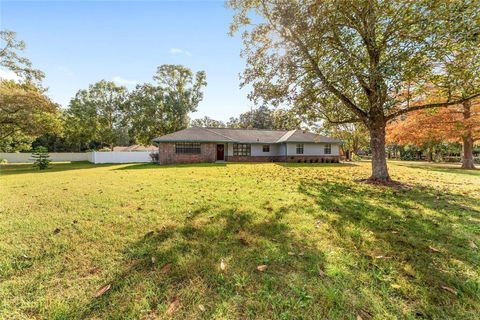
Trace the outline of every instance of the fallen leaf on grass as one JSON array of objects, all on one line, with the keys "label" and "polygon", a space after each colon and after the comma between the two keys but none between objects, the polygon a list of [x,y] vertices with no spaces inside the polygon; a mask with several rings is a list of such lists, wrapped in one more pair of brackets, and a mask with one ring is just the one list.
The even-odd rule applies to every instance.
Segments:
[{"label": "fallen leaf on grass", "polygon": [[469,246],[473,249],[477,249],[478,247],[475,243],[475,241],[474,243],[471,239],[469,242]]},{"label": "fallen leaf on grass", "polygon": [[405,273],[406,273],[410,276],[412,277],[416,277],[416,273],[412,266],[407,264],[408,265],[405,265],[403,269],[404,269]]},{"label": "fallen leaf on grass", "polygon": [[393,289],[397,289],[401,288],[401,286],[397,284],[391,284],[391,286]]},{"label": "fallen leaf on grass", "polygon": [[220,269],[221,271],[225,271],[226,267],[226,266],[223,259],[222,259],[220,263]]},{"label": "fallen leaf on grass", "polygon": [[170,304],[167,309],[166,312],[167,315],[171,315],[176,311],[179,309],[180,305],[180,299],[176,297],[175,297]]},{"label": "fallen leaf on grass", "polygon": [[151,259],[151,263],[154,264],[156,263],[156,257],[153,257],[152,255]]},{"label": "fallen leaf on grass", "polygon": [[380,256],[375,256],[376,259],[391,259],[394,257],[388,256],[378,255]]},{"label": "fallen leaf on grass", "polygon": [[293,252],[288,252],[287,254],[290,256],[295,256],[295,253]]},{"label": "fallen leaf on grass", "polygon": [[95,297],[97,298],[101,296],[111,289],[111,284],[109,284],[105,286],[100,289],[96,292]]},{"label": "fallen leaf on grass", "polygon": [[206,309],[205,308],[201,303],[199,306],[198,304],[198,307],[201,312],[205,312]]},{"label": "fallen leaf on grass", "polygon": [[431,246],[428,247],[431,251],[436,252],[438,252],[436,253],[440,252],[440,250]]},{"label": "fallen leaf on grass", "polygon": [[457,291],[455,289],[445,286],[441,286],[441,288],[455,295],[457,295]]},{"label": "fallen leaf on grass", "polygon": [[319,272],[319,276],[323,278],[327,275],[326,274],[323,270],[320,269]]},{"label": "fallen leaf on grass", "polygon": [[266,270],[267,269],[267,265],[259,265],[258,267],[257,265],[257,270],[261,271],[262,272]]},{"label": "fallen leaf on grass", "polygon": [[161,269],[161,273],[165,274],[165,273],[169,272],[172,266],[172,264],[170,263],[168,263],[164,265]]}]

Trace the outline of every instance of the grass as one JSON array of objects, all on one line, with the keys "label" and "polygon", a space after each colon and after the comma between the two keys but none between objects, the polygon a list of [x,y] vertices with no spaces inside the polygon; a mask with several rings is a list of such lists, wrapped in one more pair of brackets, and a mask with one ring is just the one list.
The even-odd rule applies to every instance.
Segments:
[{"label": "grass", "polygon": [[[369,175],[369,163],[347,164],[217,164],[159,166],[147,164],[133,165],[93,165],[88,163],[54,164],[52,169],[41,172],[32,170],[30,165],[4,165],[0,170],[0,319],[161,319],[165,318],[190,319],[312,319],[393,319],[397,318],[476,319],[480,313],[480,236],[480,172],[402,162],[389,163],[393,178],[409,184],[409,189],[393,189],[352,182]],[[109,283],[112,288],[98,298],[96,292]],[[256,270],[258,265],[268,265],[264,272]],[[219,268],[223,259],[225,270]]]}]

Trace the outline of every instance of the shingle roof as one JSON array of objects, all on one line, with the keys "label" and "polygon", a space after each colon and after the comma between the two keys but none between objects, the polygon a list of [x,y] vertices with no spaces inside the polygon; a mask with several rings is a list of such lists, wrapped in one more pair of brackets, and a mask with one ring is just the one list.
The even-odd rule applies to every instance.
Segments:
[{"label": "shingle roof", "polygon": [[204,142],[233,142],[233,140],[223,135],[218,134],[206,128],[196,127],[191,127],[172,133],[153,139],[154,142],[183,142],[187,141]]},{"label": "shingle roof", "polygon": [[285,134],[285,130],[274,130],[252,129],[242,129],[220,128],[207,128],[216,133],[224,135],[237,142],[250,143],[262,142],[265,143],[275,143]]},{"label": "shingle roof", "polygon": [[310,142],[333,143],[341,143],[342,141],[325,136],[319,135],[308,131],[300,130],[291,130],[293,131],[288,131],[278,142]]},{"label": "shingle roof", "polygon": [[285,130],[249,129],[215,128],[192,127],[153,139],[154,142],[183,142],[187,141],[206,142],[226,142],[249,143],[275,143],[290,142],[337,143],[341,143],[341,141],[324,136],[301,130],[293,130],[289,131]]}]

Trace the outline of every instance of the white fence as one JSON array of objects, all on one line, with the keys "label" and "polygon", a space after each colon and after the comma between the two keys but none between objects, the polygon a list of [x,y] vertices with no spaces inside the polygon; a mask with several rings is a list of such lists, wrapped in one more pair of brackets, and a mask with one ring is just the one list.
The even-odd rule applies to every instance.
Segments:
[{"label": "white fence", "polygon": [[[57,162],[74,161],[89,161],[88,157],[88,153],[49,153],[51,161]],[[0,153],[0,159],[6,159],[10,163],[20,163],[33,162],[32,157],[32,153]]]},{"label": "white fence", "polygon": [[95,163],[142,163],[151,162],[150,152],[91,152],[92,156],[88,161]]},{"label": "white fence", "polygon": [[[150,152],[146,151],[147,152],[96,152],[74,153],[49,153],[51,161],[56,162],[84,161],[88,161],[96,164],[101,163],[146,163],[151,162]],[[6,159],[10,163],[22,163],[33,162],[32,157],[32,153],[0,153],[0,159]]]}]

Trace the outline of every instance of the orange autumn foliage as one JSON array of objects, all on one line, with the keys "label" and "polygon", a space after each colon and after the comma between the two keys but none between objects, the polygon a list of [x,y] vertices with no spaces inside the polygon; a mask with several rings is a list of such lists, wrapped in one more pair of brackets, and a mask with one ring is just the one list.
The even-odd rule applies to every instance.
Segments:
[{"label": "orange autumn foliage", "polygon": [[465,105],[457,105],[445,108],[427,109],[414,111],[390,123],[387,127],[386,131],[387,137],[387,143],[406,144],[414,144],[420,146],[428,142],[439,142],[443,141],[458,142],[462,143],[462,139],[470,130],[474,141],[480,140],[480,98],[470,103],[470,116],[466,120],[464,115],[465,109]]}]

